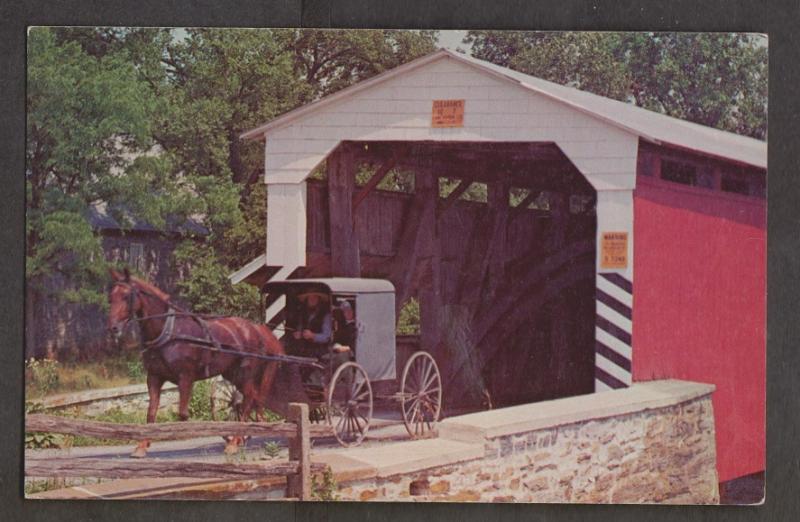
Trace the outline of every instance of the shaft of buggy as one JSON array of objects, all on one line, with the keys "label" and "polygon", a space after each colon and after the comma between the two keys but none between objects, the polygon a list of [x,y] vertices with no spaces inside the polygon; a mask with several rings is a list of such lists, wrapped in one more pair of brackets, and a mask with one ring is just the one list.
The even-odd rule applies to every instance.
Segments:
[{"label": "shaft of buggy", "polygon": [[176,342],[185,342],[190,343],[201,349],[219,353],[274,362],[283,362],[305,366],[314,367],[318,369],[325,369],[325,366],[320,364],[315,358],[289,355],[272,355],[249,353],[236,350],[235,346],[219,343],[219,348],[215,346],[212,342],[198,338],[181,336],[177,336],[168,340],[164,345]]}]

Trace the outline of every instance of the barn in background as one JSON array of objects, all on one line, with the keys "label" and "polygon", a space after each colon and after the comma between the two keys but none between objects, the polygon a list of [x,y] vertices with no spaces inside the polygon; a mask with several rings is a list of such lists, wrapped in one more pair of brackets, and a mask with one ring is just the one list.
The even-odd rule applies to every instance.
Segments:
[{"label": "barn in background", "polygon": [[[104,257],[109,262],[126,265],[137,274],[145,277],[170,294],[175,293],[175,285],[181,274],[181,267],[176,266],[173,257],[173,250],[183,241],[189,239],[201,241],[208,235],[208,231],[199,220],[189,219],[184,221],[168,220],[164,229],[159,229],[127,212],[117,211],[125,216],[129,223],[124,225],[117,220],[105,202],[97,202],[86,209],[86,218],[94,233],[100,237]],[[51,295],[71,288],[61,275],[53,275],[46,282],[46,292],[37,300],[32,314],[33,326],[26,329],[26,358],[46,356],[63,360],[87,360],[109,350],[106,315],[97,304],[67,303]]]},{"label": "barn in background", "polygon": [[[443,49],[284,115],[242,136],[265,141],[265,181],[268,186],[267,252],[231,276],[233,281],[255,284],[301,276],[356,276],[389,278],[397,288],[397,310],[412,297],[419,301],[421,321],[419,347],[432,353],[443,368],[448,409],[494,407],[608,390],[651,379],[677,378],[713,384],[720,482],[763,470],[765,450],[765,233],[766,143],[694,124],[545,81]],[[267,297],[269,323],[281,322],[283,301]]]}]

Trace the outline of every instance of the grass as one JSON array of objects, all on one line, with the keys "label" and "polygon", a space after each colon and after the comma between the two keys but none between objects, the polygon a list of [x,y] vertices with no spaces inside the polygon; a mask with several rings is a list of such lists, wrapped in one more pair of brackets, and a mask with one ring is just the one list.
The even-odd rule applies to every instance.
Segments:
[{"label": "grass", "polygon": [[[52,361],[29,362],[26,368],[26,390],[28,399],[35,399],[44,395],[78,389],[90,379],[94,385],[87,388],[125,385],[143,381],[144,373],[136,359],[117,357],[91,363],[61,365]],[[47,433],[43,434],[34,434],[26,434],[26,449],[58,448],[67,449],[72,447],[95,446],[105,446],[136,443],[136,441],[124,440],[102,439],[85,436],[73,436]],[[68,409],[51,411],[47,413],[70,417],[122,424],[146,424],[146,409],[132,410],[115,407],[93,416],[86,415],[80,406]],[[207,380],[195,382],[189,406],[189,415],[192,420],[212,421],[211,406],[211,382]],[[174,408],[157,412],[156,422],[176,422],[180,420]],[[43,413],[42,405],[34,400],[27,400],[26,405],[26,413]],[[265,421],[270,422],[282,420],[281,416],[267,410],[265,414]]]},{"label": "grass", "polygon": [[[142,410],[138,411],[125,411],[118,408],[112,408],[97,416],[91,417],[91,420],[124,424],[146,424],[146,412]],[[60,445],[61,448],[92,446],[107,446],[125,444],[133,444],[138,441],[127,440],[103,439],[80,435],[75,436],[64,436]],[[156,418],[156,422],[174,422],[179,420],[176,412],[169,410],[167,411],[158,411]],[[84,418],[90,418],[80,415],[69,415]]]},{"label": "grass", "polygon": [[94,361],[78,362],[30,361],[26,364],[25,381],[26,399],[36,399],[53,394],[74,392],[92,389],[110,388],[145,382],[146,376],[137,353],[110,356]]}]

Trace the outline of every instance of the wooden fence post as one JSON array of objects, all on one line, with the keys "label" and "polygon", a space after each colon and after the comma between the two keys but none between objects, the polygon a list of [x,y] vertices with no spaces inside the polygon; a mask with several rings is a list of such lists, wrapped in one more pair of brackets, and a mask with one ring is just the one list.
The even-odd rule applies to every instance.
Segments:
[{"label": "wooden fence post", "polygon": [[289,460],[299,462],[299,468],[298,473],[287,476],[287,496],[305,500],[311,500],[311,476],[309,422],[309,412],[307,404],[297,403],[289,403],[287,420],[295,423],[297,427],[296,436],[289,438]]}]

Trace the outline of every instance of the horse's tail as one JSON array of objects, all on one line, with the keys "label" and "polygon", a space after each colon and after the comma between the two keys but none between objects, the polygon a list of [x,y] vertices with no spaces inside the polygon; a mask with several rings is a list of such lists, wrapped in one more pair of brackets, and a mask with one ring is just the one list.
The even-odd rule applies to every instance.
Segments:
[{"label": "horse's tail", "polygon": [[281,342],[267,326],[263,325],[257,325],[257,330],[262,339],[263,345],[266,349],[266,353],[270,355],[285,355],[285,350],[283,345]]}]

